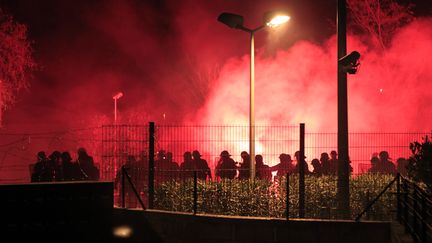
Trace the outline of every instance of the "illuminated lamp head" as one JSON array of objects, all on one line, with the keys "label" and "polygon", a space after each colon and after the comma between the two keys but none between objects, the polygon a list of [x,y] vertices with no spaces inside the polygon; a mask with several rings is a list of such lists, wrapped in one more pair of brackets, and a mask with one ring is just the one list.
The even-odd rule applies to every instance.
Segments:
[{"label": "illuminated lamp head", "polygon": [[284,11],[279,10],[277,11],[270,11],[265,13],[263,17],[263,24],[269,27],[274,28],[275,28],[283,24],[284,24],[290,20],[290,16]]}]

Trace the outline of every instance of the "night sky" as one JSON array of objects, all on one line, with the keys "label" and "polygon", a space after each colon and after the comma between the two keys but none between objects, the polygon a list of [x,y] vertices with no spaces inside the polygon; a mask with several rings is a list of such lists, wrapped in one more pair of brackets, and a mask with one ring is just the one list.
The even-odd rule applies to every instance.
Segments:
[{"label": "night sky", "polygon": [[[92,127],[111,123],[113,118],[113,95],[119,91],[125,93],[118,103],[120,123],[146,124],[150,120],[158,123],[223,124],[248,124],[249,35],[240,31],[228,28],[217,21],[218,15],[224,11],[244,15],[246,26],[252,28],[260,26],[263,12],[280,8],[290,10],[291,22],[277,30],[264,30],[256,34],[257,124],[297,124],[304,121],[310,130],[336,132],[336,65],[335,32],[336,1],[308,0],[277,1],[273,0],[221,0],[213,1],[181,0],[154,1],[124,0],[82,0],[66,1],[0,0],[0,6],[19,22],[27,25],[36,60],[40,67],[34,74],[29,91],[21,91],[14,107],[4,113],[2,132],[22,134],[71,129],[79,127]],[[350,76],[349,91],[350,128],[354,131],[428,131],[432,127],[430,94],[432,77],[429,71],[432,67],[428,61],[432,53],[431,25],[432,7],[429,0],[417,0],[413,9],[416,19],[412,24],[398,32],[386,54],[368,46],[368,36],[350,32],[348,39],[348,51],[355,49],[362,53],[362,65],[357,75]]]},{"label": "night sky", "polygon": [[[245,16],[245,25],[252,28],[259,25],[263,12],[281,7],[290,11],[292,18],[290,25],[279,32],[278,37],[269,41],[264,33],[257,35],[256,48],[266,56],[272,56],[279,50],[285,50],[300,40],[309,40],[316,43],[322,43],[335,32],[335,11],[336,1],[309,0],[279,1],[232,1],[227,0],[221,1],[138,1],[134,0],[114,1],[61,1],[1,0],[0,5],[20,22],[28,25],[30,38],[33,43],[35,57],[40,66],[40,71],[35,73],[29,92],[22,92],[15,107],[5,113],[3,126],[7,129],[18,130],[34,130],[37,123],[48,123],[48,128],[67,126],[86,121],[91,114],[99,116],[112,116],[113,103],[111,98],[118,90],[126,93],[119,103],[119,112],[124,112],[131,109],[135,112],[145,110],[144,120],[159,121],[164,113],[169,122],[181,122],[188,114],[197,112],[204,104],[211,88],[209,79],[218,74],[218,70],[230,58],[248,54],[248,34],[228,29],[216,21],[217,16],[224,11],[237,13]],[[431,6],[425,1],[418,1],[414,9],[416,15],[427,15],[431,13]]]}]

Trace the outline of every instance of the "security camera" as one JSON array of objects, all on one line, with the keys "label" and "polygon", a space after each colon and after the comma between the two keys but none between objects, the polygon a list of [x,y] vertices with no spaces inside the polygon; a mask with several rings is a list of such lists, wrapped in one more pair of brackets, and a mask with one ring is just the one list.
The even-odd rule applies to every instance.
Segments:
[{"label": "security camera", "polygon": [[349,54],[343,57],[338,60],[338,64],[341,65],[342,69],[343,72],[351,74],[355,74],[357,71],[360,64],[359,60],[360,56],[360,53],[356,51],[354,51]]}]

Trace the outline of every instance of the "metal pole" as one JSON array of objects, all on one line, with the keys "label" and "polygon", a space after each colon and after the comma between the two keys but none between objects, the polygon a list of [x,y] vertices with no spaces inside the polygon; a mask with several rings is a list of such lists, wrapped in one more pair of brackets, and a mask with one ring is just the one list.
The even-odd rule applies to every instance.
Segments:
[{"label": "metal pole", "polygon": [[121,169],[121,190],[122,204],[122,208],[125,208],[125,184],[124,171],[125,173],[124,168],[124,166],[122,166]]},{"label": "metal pole", "polygon": [[117,122],[117,99],[114,99],[114,124],[118,123]]},{"label": "metal pole", "polygon": [[150,121],[149,126],[149,152],[148,156],[149,162],[149,177],[148,175],[149,180],[148,184],[149,188],[149,208],[153,210],[154,200],[154,176],[155,172],[154,167],[154,161],[155,135],[155,123]]},{"label": "metal pole", "polygon": [[196,215],[197,211],[197,171],[194,171],[194,180],[193,197],[193,214]]},{"label": "metal pole", "polygon": [[249,32],[251,36],[250,43],[250,110],[249,133],[249,140],[250,162],[250,179],[254,179],[255,175],[255,107],[255,97],[255,88],[254,65],[254,31]]},{"label": "metal pole", "polygon": [[289,173],[287,173],[286,176],[286,220],[289,220],[289,193],[290,192],[289,185]]},{"label": "metal pole", "polygon": [[304,218],[305,216],[305,162],[305,131],[305,124],[301,122],[300,127],[300,136],[299,157],[299,161],[297,161],[299,170],[299,218]]},{"label": "metal pole", "polygon": [[[341,66],[337,64],[338,90],[338,150],[339,154],[338,165],[337,197],[338,201],[338,211],[342,218],[346,219],[350,219],[349,186],[349,162],[348,139],[348,120],[347,97],[347,74],[343,71]],[[346,55],[346,0],[338,0],[337,17],[337,25],[338,53],[337,58],[338,60]]]},{"label": "metal pole", "polygon": [[401,188],[400,177],[400,173],[397,173],[397,219],[400,224],[401,222],[401,190],[400,186]]}]

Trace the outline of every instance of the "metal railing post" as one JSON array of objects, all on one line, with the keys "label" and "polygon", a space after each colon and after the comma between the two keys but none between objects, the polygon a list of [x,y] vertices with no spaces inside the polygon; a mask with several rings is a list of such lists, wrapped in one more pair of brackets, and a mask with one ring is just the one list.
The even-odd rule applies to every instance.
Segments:
[{"label": "metal railing post", "polygon": [[417,235],[418,229],[418,212],[417,214],[418,207],[417,188],[416,190],[415,186],[414,184],[413,193],[413,226],[412,226],[414,234],[415,234],[415,242],[418,238],[418,233]]},{"label": "metal railing post", "polygon": [[121,168],[121,202],[122,208],[125,208],[125,180],[124,171],[125,173],[124,164]]},{"label": "metal railing post", "polygon": [[407,233],[409,232],[408,217],[409,217],[408,210],[409,208],[408,203],[409,191],[409,187],[407,183],[404,178],[402,186],[403,185],[404,188],[404,208],[403,206],[404,222],[405,232]]},{"label": "metal railing post", "polygon": [[397,173],[397,218],[398,222],[401,222],[401,196],[400,185],[401,187],[400,182],[400,173]]},{"label": "metal railing post", "polygon": [[286,220],[289,220],[289,204],[290,206],[289,197],[290,190],[289,187],[289,173],[287,173],[286,176],[286,206],[285,204],[286,208]]},{"label": "metal railing post", "polygon": [[296,158],[300,161],[297,161],[299,170],[299,218],[304,218],[305,216],[305,163],[306,165],[305,158],[305,124],[301,122],[300,127],[300,139],[299,158]]},{"label": "metal railing post", "polygon": [[421,242],[427,242],[427,214],[426,197],[422,192],[421,195],[421,228],[422,226],[421,235]]},{"label": "metal railing post", "polygon": [[148,183],[149,191],[149,208],[153,210],[154,204],[154,176],[155,172],[154,167],[154,163],[155,143],[155,123],[153,122],[149,122],[149,167],[148,169],[149,173],[148,177],[149,181]]},{"label": "metal railing post", "polygon": [[193,214],[196,215],[197,211],[197,171],[194,171],[194,180],[193,197]]}]

